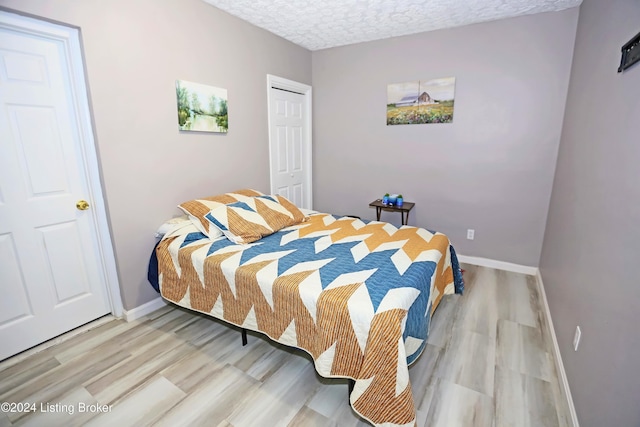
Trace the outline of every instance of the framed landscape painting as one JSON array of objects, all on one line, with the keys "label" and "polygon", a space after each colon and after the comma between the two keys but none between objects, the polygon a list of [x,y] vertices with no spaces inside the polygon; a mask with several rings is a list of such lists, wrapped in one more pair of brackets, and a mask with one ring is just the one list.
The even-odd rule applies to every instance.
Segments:
[{"label": "framed landscape painting", "polygon": [[392,84],[387,86],[387,125],[442,123],[451,123],[453,119],[455,87],[455,77],[447,77],[434,79]]},{"label": "framed landscape painting", "polygon": [[179,129],[185,131],[190,131],[228,133],[227,90],[207,85],[180,80],[176,80],[176,89]]}]

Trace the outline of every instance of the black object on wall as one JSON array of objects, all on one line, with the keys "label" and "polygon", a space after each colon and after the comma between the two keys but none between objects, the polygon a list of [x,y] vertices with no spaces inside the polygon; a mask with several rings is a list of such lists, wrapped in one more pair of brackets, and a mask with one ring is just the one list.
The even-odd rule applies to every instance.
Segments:
[{"label": "black object on wall", "polygon": [[639,33],[634,37],[621,48],[622,53],[621,62],[617,72],[622,72],[640,60],[640,33]]}]

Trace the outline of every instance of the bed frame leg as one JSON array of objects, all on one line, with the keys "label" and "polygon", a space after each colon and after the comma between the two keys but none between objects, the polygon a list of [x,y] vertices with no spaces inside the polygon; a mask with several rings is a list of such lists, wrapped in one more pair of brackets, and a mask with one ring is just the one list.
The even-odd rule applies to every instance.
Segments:
[{"label": "bed frame leg", "polygon": [[242,328],[241,331],[242,341],[242,345],[245,346],[247,345],[247,333],[246,329]]},{"label": "bed frame leg", "polygon": [[349,406],[351,406],[350,397],[351,393],[353,392],[355,384],[355,381],[351,379],[348,379],[348,398]]}]

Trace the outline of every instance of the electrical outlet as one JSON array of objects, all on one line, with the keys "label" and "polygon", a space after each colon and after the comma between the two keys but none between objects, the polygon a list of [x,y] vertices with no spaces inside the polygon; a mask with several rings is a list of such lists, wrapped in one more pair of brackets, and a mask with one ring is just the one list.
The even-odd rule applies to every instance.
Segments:
[{"label": "electrical outlet", "polygon": [[470,240],[474,240],[475,229],[468,229],[467,232],[467,239]]},{"label": "electrical outlet", "polygon": [[573,343],[574,351],[577,351],[580,342],[581,336],[581,330],[579,326],[577,326],[576,329],[574,336]]}]

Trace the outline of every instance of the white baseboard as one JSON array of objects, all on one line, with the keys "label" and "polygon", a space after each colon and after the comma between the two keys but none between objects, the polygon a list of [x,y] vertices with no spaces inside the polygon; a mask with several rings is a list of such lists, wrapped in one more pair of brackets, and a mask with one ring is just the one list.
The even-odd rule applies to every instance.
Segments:
[{"label": "white baseboard", "polygon": [[135,320],[163,307],[168,304],[160,297],[157,298],[130,310],[123,310],[124,319],[128,322]]},{"label": "white baseboard", "polygon": [[528,266],[522,265],[501,261],[478,257],[461,255],[457,255],[459,262],[502,270],[519,273],[530,275],[536,275],[538,271],[537,267]]},{"label": "white baseboard", "polygon": [[575,427],[579,427],[577,415],[571,394],[558,343],[552,320],[550,311],[541,275],[539,270],[537,270],[536,275],[538,289],[542,299],[544,313],[550,332],[552,338],[555,364],[556,364],[556,370],[558,374],[561,391],[566,399],[570,414],[572,426]]}]

